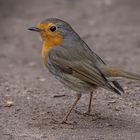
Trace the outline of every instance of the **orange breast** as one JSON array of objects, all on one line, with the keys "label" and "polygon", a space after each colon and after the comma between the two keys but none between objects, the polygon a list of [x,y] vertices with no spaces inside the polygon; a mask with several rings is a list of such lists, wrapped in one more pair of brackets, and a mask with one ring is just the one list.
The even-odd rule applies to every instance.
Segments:
[{"label": "orange breast", "polygon": [[46,63],[46,56],[49,49],[50,48],[52,47],[48,46],[44,41],[42,48],[42,60],[44,65],[47,66]]},{"label": "orange breast", "polygon": [[43,63],[46,67],[47,66],[46,57],[47,54],[49,50],[50,49],[57,46],[62,44],[63,39],[62,36],[58,36],[54,37],[53,38],[48,36],[47,38],[43,39],[42,53],[42,57]]}]

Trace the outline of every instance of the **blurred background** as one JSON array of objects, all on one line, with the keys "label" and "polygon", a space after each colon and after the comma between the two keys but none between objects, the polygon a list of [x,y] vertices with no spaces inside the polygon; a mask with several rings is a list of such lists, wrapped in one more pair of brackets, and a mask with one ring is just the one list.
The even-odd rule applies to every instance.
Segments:
[{"label": "blurred background", "polygon": [[[73,102],[73,94],[57,81],[51,75],[42,65],[41,54],[41,41],[38,34],[26,30],[47,18],[54,17],[62,19],[70,23],[77,33],[85,40],[92,50],[93,50],[108,63],[134,72],[140,73],[140,0],[27,0],[0,0],[0,136],[2,140],[10,139],[11,140],[23,139],[28,140],[39,140],[48,139],[53,140],[57,139],[61,140],[82,139],[86,138],[86,140],[95,139],[110,139],[127,140],[131,139],[140,140],[140,97],[139,93],[140,89],[140,83],[126,80],[119,80],[127,93],[122,96],[123,100],[113,94],[105,94],[109,91],[100,90],[100,94],[95,95],[94,99],[96,99],[93,108],[94,112],[101,113],[103,119],[93,121],[93,118],[80,116],[73,112],[71,116],[71,120],[78,121],[78,125],[70,126],[59,126],[51,123],[53,117],[57,115],[57,119],[61,119],[67,111],[67,107]],[[84,97],[79,104],[82,113],[86,110],[88,97]],[[65,96],[56,100],[53,96],[58,94],[59,95],[63,95]],[[113,105],[109,102],[113,100],[114,101]]]}]

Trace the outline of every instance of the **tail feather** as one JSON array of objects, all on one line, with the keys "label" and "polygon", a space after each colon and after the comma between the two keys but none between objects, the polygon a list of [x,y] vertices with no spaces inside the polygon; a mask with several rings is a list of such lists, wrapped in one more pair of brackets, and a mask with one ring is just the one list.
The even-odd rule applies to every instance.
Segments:
[{"label": "tail feather", "polygon": [[130,79],[136,80],[140,80],[140,75],[138,74],[128,72],[122,71],[122,75],[121,73],[120,76]]},{"label": "tail feather", "polygon": [[100,68],[103,74],[108,77],[122,77],[135,80],[139,80],[140,82],[140,75],[138,74],[127,72],[123,70],[115,68],[105,65],[103,66],[100,67]]},{"label": "tail feather", "polygon": [[120,91],[124,93],[124,90],[119,83],[115,80],[112,81],[112,82],[115,87],[116,88],[120,90]]},{"label": "tail feather", "polygon": [[117,89],[110,85],[109,88],[113,91],[119,95],[121,95],[121,92]]}]

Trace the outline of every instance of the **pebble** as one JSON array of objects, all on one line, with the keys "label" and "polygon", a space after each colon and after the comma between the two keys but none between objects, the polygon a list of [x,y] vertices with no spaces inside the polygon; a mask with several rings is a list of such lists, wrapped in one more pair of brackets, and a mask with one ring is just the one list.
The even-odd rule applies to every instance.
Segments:
[{"label": "pebble", "polygon": [[108,104],[111,104],[116,103],[116,100],[111,100],[113,101],[108,101]]},{"label": "pebble", "polygon": [[39,81],[43,82],[47,80],[46,79],[41,77],[38,77]]},{"label": "pebble", "polygon": [[119,107],[115,107],[115,111],[120,111],[120,108]]},{"label": "pebble", "polygon": [[14,105],[14,102],[12,101],[6,101],[6,103],[5,107],[10,107]]}]

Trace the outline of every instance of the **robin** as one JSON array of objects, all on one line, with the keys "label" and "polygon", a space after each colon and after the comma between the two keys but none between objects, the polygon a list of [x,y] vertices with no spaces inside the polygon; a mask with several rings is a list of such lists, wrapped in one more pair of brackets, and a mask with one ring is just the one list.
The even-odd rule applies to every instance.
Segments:
[{"label": "robin", "polygon": [[75,106],[81,97],[82,93],[89,93],[90,97],[87,114],[90,114],[91,110],[91,106],[93,91],[100,87],[108,90],[120,95],[124,91],[120,84],[115,80],[112,80],[109,78],[114,77],[122,77],[131,79],[136,80],[140,80],[140,75],[124,71],[124,70],[107,65],[96,53],[92,51],[89,47],[73,29],[68,23],[62,20],[55,18],[49,18],[36,25],[36,27],[32,27],[28,30],[39,32],[41,36],[42,40],[42,57],[43,63],[48,69],[55,77],[57,79],[65,85],[73,90],[77,92],[77,97],[70,109],[64,118],[63,117],[62,123],[65,123],[67,121],[68,117]]}]

